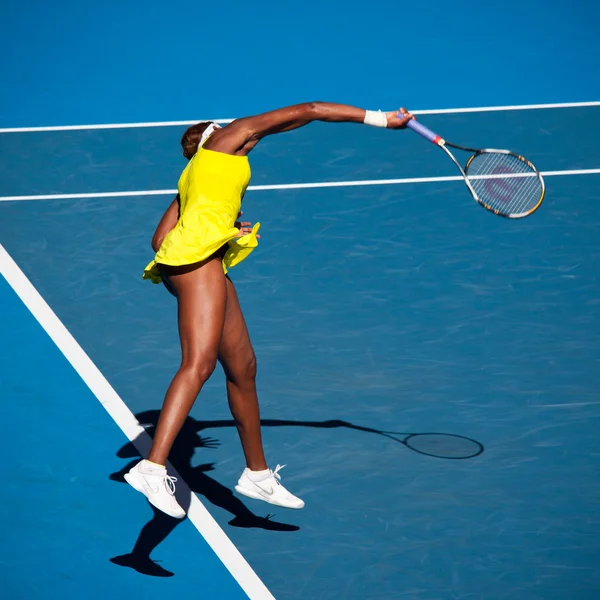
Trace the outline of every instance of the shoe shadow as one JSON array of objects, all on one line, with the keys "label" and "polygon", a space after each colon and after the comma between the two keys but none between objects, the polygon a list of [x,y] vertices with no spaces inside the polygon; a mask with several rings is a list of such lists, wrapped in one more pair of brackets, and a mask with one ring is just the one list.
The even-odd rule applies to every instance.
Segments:
[{"label": "shoe shadow", "polygon": [[127,554],[122,555],[111,558],[110,562],[119,566],[131,568],[139,573],[144,575],[164,578],[174,576],[173,572],[169,571],[150,558],[151,553],[173,530],[181,521],[173,518],[172,518],[150,505],[154,513],[153,517],[142,529],[131,552]]}]

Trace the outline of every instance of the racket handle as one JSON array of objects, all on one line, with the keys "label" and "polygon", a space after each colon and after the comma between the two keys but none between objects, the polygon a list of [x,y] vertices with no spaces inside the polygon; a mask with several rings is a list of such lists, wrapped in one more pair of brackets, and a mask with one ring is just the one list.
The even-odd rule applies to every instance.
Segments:
[{"label": "racket handle", "polygon": [[414,131],[422,136],[429,141],[437,145],[440,145],[444,143],[444,140],[439,136],[416,120],[412,119],[407,123],[407,127],[408,127]]}]

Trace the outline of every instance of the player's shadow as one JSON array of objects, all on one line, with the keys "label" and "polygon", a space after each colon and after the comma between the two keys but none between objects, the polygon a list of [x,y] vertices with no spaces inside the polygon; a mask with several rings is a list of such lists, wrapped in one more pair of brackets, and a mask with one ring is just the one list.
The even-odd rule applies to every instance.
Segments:
[{"label": "player's shadow", "polygon": [[[298,530],[299,526],[273,521],[271,514],[264,517],[254,514],[231,490],[208,475],[214,468],[214,463],[206,463],[192,467],[192,459],[197,448],[209,449],[218,447],[219,441],[210,437],[201,437],[200,432],[211,429],[236,427],[232,419],[201,421],[188,417],[173,446],[169,459],[183,481],[178,483],[176,496],[180,505],[187,512],[191,502],[191,492],[198,493],[211,503],[229,512],[233,516],[229,523],[233,527],[260,528],[272,531],[289,532]],[[400,443],[418,453],[444,459],[463,459],[478,456],[484,451],[483,445],[475,440],[452,434],[426,433],[400,434],[357,425],[341,420],[311,421],[301,421],[274,419],[263,419],[260,424],[264,427],[283,427],[288,426],[317,428],[322,429],[345,428],[379,435]],[[150,558],[152,552],[182,521],[170,517],[152,507],[154,516],[142,529],[131,553],[111,558],[111,563],[132,568],[143,574],[161,577],[171,577],[173,573],[163,568]],[[110,475],[110,479],[124,483],[123,475],[140,460],[139,448],[146,453],[148,449],[149,439],[146,433],[152,438],[160,414],[160,410],[148,410],[135,416],[146,431],[139,438],[123,446],[117,453],[117,457],[133,459],[119,471]]]},{"label": "player's shadow", "polygon": [[[198,433],[211,424],[188,417],[176,439],[168,459],[181,479],[176,488],[176,498],[187,514],[191,503],[191,493],[197,493],[214,505],[224,509],[232,515],[229,525],[244,528],[259,528],[271,531],[290,532],[299,530],[298,526],[273,520],[271,515],[260,516],[251,511],[231,490],[208,475],[214,468],[214,463],[208,463],[192,466],[192,459],[197,448],[213,449],[219,446],[219,441],[209,437],[202,437]],[[111,558],[111,563],[132,568],[143,574],[169,578],[173,573],[164,569],[150,558],[150,554],[173,530],[182,521],[168,516],[151,506],[154,516],[142,529],[131,553]],[[109,476],[111,480],[125,483],[124,476],[140,459],[140,454],[137,448],[143,448],[149,444],[146,434],[142,434],[139,438],[124,445],[117,453],[117,457],[133,459],[120,470]],[[151,410],[135,415],[141,425],[152,439],[160,411]],[[233,420],[223,422],[223,425],[235,426]]]}]

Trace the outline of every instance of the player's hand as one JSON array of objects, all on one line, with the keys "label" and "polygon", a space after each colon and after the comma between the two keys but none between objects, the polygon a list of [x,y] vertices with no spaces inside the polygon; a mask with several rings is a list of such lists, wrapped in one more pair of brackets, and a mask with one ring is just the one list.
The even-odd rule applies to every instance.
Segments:
[{"label": "player's hand", "polygon": [[386,113],[387,119],[387,128],[391,129],[395,129],[404,128],[410,120],[416,118],[404,108],[400,108],[399,111],[392,111]]},{"label": "player's hand", "polygon": [[[250,234],[252,231],[252,222],[236,221],[234,225],[239,231],[237,237],[239,237]],[[238,215],[238,219],[244,214],[240,211]],[[260,234],[257,234],[256,238],[260,238]]]}]

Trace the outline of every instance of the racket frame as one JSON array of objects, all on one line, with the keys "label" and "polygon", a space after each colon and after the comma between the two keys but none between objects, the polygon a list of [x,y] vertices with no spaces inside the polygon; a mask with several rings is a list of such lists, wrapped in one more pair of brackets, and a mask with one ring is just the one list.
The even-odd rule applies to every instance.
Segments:
[{"label": "racket frame", "polygon": [[[545,194],[545,183],[541,174],[535,166],[524,157],[508,150],[488,148],[484,149],[477,149],[463,146],[448,142],[440,136],[436,134],[420,123],[413,119],[406,123],[408,127],[429,141],[438,146],[447,154],[459,170],[474,200],[479,203],[482,207],[499,216],[512,219],[522,218],[530,215],[538,209],[544,200]],[[541,185],[541,193],[538,202],[530,209],[522,213],[504,213],[499,210],[492,207],[486,203],[479,197],[469,179],[468,170],[469,166],[474,159],[478,156],[487,153],[492,153],[509,155],[514,157],[526,164],[532,171],[532,175],[522,175],[530,177],[537,177]],[[449,147],[472,153],[464,168],[463,167],[448,148]],[[473,179],[484,179],[486,176],[479,177],[474,175]]]}]

